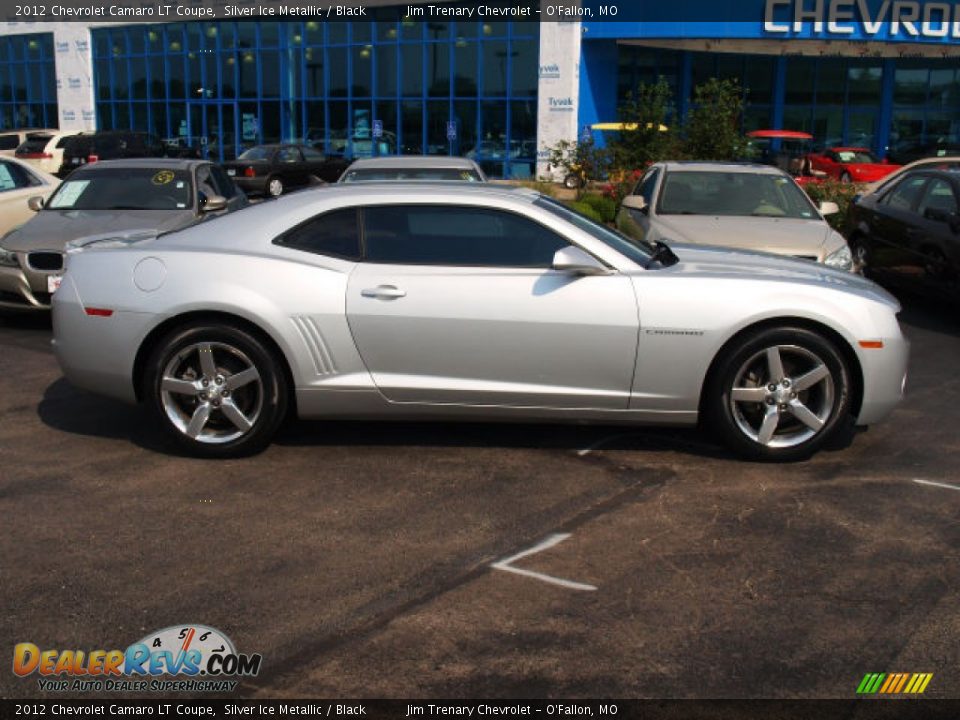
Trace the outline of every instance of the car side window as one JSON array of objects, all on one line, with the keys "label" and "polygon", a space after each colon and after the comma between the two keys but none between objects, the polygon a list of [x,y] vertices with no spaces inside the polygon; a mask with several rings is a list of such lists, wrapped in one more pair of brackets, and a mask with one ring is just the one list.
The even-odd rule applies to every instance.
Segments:
[{"label": "car side window", "polygon": [[303,147],[302,150],[304,156],[307,160],[314,161],[321,161],[325,160],[325,156],[320,152],[312,148],[308,147]]},{"label": "car side window", "polygon": [[351,207],[336,210],[319,215],[293,228],[274,240],[275,244],[311,253],[332,256],[352,260],[359,260],[361,256],[359,221],[357,208]]},{"label": "car side window", "polygon": [[894,209],[906,211],[912,211],[919,197],[920,192],[927,181],[927,177],[922,175],[907,178],[903,180],[884,197],[883,202]]},{"label": "car side window", "polygon": [[651,207],[653,200],[653,195],[660,172],[659,169],[654,169],[647,174],[640,182],[635,190],[634,195],[641,195],[644,199],[647,205]]},{"label": "car side window", "polygon": [[64,149],[69,142],[73,137],[68,135],[69,136],[64,136],[60,138],[57,142],[55,146],[56,149]]},{"label": "car side window", "polygon": [[957,212],[957,201],[950,183],[940,178],[933,178],[927,187],[919,204],[917,211],[921,216],[927,216],[929,209],[941,214],[952,214]]},{"label": "car side window", "polygon": [[556,252],[569,245],[568,241],[540,224],[510,212],[487,208],[435,205],[389,205],[364,208],[364,228],[365,260],[375,263],[425,265],[546,268],[551,266]]},{"label": "car side window", "polygon": [[13,134],[11,135],[0,135],[0,150],[15,150],[20,144],[19,135]]},{"label": "car side window", "polygon": [[6,161],[0,161],[0,192],[4,192],[14,190],[35,186],[40,184],[39,180],[29,172],[14,164]]},{"label": "car side window", "polygon": [[281,148],[277,155],[277,162],[282,163],[295,163],[302,160],[302,156],[297,148]]},{"label": "car side window", "polygon": [[213,182],[220,195],[229,200],[233,198],[237,195],[237,189],[234,183],[220,166],[212,165],[210,169]]}]

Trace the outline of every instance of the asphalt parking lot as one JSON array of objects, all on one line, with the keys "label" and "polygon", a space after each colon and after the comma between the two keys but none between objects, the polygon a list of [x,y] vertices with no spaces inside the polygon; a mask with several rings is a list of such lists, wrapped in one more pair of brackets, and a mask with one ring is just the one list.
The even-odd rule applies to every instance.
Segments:
[{"label": "asphalt parking lot", "polygon": [[[49,347],[50,327],[44,318],[0,319],[0,519],[0,623],[7,645],[29,641],[48,648],[124,648],[150,631],[187,622],[223,629],[242,652],[263,654],[263,670],[237,690],[245,697],[731,697],[851,697],[866,672],[933,672],[927,697],[960,697],[960,548],[959,315],[940,303],[909,298],[901,319],[914,347],[907,399],[890,420],[805,463],[777,467],[737,461],[699,432],[531,425],[292,423],[265,454],[240,461],[200,461],[172,456],[141,411],[75,390],[62,379]],[[0,671],[0,698],[38,697],[36,678],[23,680]]]}]

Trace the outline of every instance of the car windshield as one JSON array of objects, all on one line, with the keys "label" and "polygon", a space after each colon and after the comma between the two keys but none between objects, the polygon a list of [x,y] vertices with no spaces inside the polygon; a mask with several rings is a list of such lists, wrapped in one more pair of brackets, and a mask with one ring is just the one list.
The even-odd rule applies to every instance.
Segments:
[{"label": "car windshield", "polygon": [[147,168],[107,168],[94,165],[88,169],[75,171],[59,188],[46,205],[46,209],[55,210],[184,210],[193,208],[193,190],[189,172],[182,170]]},{"label": "car windshield", "polygon": [[790,178],[779,174],[743,172],[703,171],[673,171],[666,174],[658,201],[657,215],[757,216],[803,219],[816,219],[818,215],[812,203]]},{"label": "car windshield", "polygon": [[835,152],[840,162],[852,164],[873,163],[879,163],[879,159],[869,151],[865,150],[844,150]]},{"label": "car windshield", "polygon": [[626,236],[571,209],[559,202],[551,198],[542,196],[533,202],[538,207],[542,208],[566,221],[617,251],[640,265],[646,266],[656,250],[644,241]]},{"label": "car windshield", "polygon": [[449,181],[481,182],[479,175],[473,169],[441,168],[377,168],[346,170],[340,182],[400,181],[405,180],[426,180]]},{"label": "car windshield", "polygon": [[273,149],[264,147],[254,147],[247,150],[240,155],[238,159],[247,160],[262,160],[269,161],[273,154]]}]

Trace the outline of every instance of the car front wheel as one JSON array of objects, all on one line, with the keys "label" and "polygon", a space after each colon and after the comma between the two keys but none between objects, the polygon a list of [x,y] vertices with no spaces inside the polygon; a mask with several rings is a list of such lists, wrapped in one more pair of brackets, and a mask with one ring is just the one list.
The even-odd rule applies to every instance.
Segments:
[{"label": "car front wheel", "polygon": [[850,371],[842,355],[832,341],[818,333],[798,326],[757,330],[723,350],[705,405],[706,416],[728,446],[740,454],[755,460],[793,461],[807,458],[832,437],[850,427],[851,393]]},{"label": "car front wheel", "polygon": [[230,325],[192,324],[172,332],[154,348],[147,365],[144,397],[163,431],[180,447],[190,454],[202,457],[235,457],[253,454],[262,450],[268,445],[285,415],[287,406],[287,384],[279,363],[272,352],[260,339],[243,328]]}]

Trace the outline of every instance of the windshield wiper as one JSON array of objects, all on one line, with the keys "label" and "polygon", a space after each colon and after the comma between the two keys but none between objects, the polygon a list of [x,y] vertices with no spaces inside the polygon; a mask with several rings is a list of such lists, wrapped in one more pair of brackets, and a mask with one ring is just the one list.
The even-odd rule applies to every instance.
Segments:
[{"label": "windshield wiper", "polygon": [[645,269],[649,269],[654,263],[659,263],[666,268],[680,261],[677,255],[670,249],[668,245],[661,241],[657,241],[653,246],[654,250],[647,264]]}]

